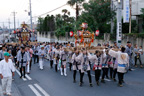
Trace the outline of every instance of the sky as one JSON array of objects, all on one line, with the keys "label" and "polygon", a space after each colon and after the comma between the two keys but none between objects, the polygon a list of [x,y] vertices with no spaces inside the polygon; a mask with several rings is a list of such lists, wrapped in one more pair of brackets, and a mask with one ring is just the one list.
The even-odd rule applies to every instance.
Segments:
[{"label": "sky", "polygon": [[[1,28],[3,26],[3,22],[4,22],[4,26],[8,27],[8,20],[9,18],[11,23],[10,26],[12,29],[14,24],[14,17],[12,12],[16,11],[16,27],[18,27],[24,20],[26,23],[30,23],[30,17],[28,16],[28,12],[25,12],[25,10],[29,11],[29,0],[1,0],[0,11],[0,24]],[[63,5],[67,3],[68,0],[31,0],[32,6],[32,15],[33,17],[50,11]],[[63,7],[51,13],[50,12],[50,16],[52,13],[53,15],[57,14],[62,13],[61,10],[63,9],[67,9],[71,12],[71,16],[75,16],[75,10],[71,7],[67,5]],[[37,18],[33,18],[33,22],[36,22]],[[87,3],[88,0],[86,0]],[[45,16],[44,14],[43,18]]]}]

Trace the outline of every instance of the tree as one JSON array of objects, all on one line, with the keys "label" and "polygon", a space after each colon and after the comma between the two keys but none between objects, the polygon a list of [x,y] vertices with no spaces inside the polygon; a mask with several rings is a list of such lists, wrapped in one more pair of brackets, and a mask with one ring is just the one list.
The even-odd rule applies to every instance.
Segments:
[{"label": "tree", "polygon": [[70,0],[66,3],[73,7],[75,4],[76,8],[76,22],[78,19],[79,13],[81,4],[86,0]]},{"label": "tree", "polygon": [[94,32],[97,29],[99,29],[101,33],[110,33],[110,22],[111,18],[115,16],[115,12],[113,11],[111,11],[111,7],[110,6],[111,0],[90,0],[89,3],[85,3],[83,4],[84,10],[82,13],[81,17],[80,15],[80,19],[82,22],[80,23],[84,22],[88,23],[91,30],[92,29]]},{"label": "tree", "polygon": [[44,22],[43,18],[39,17],[38,20],[37,30],[41,33],[42,33],[43,29],[43,20]]}]

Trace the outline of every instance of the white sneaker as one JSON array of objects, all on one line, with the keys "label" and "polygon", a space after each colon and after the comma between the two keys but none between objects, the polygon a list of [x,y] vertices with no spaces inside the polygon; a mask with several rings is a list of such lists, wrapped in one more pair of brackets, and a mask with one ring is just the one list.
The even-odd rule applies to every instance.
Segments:
[{"label": "white sneaker", "polygon": [[66,76],[67,76],[67,74],[63,74]]},{"label": "white sneaker", "polygon": [[62,71],[61,74],[62,75],[63,75]]}]

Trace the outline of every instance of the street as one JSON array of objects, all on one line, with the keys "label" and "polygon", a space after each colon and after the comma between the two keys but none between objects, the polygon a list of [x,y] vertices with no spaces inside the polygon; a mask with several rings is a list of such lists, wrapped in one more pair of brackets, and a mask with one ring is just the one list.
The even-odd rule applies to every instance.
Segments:
[{"label": "street", "polygon": [[[79,86],[79,74],[77,71],[77,79],[76,77],[77,82],[75,83],[73,83],[73,72],[70,72],[68,68],[67,69],[67,77],[63,76],[60,75],[60,72],[55,72],[54,68],[52,69],[50,69],[49,61],[45,61],[44,70],[40,70],[38,66],[38,62],[37,64],[33,64],[32,67],[31,73],[30,75],[26,75],[27,78],[25,79],[20,79],[20,74],[18,70],[16,70],[14,79],[16,79],[13,82],[12,92],[12,96],[144,96],[144,77],[143,73],[144,69],[136,68],[134,68],[132,72],[127,72],[129,73],[125,74],[124,81],[125,79],[124,87],[119,87],[117,86],[117,82],[111,81],[113,80],[106,79],[106,84],[100,83],[100,86],[97,86],[95,80],[93,71],[91,71],[93,84],[93,87],[90,87],[89,84],[87,75],[85,73],[84,79],[84,83],[82,87]],[[1,87],[0,89],[0,93],[2,93],[1,91]],[[19,95],[14,95],[17,94]]]}]

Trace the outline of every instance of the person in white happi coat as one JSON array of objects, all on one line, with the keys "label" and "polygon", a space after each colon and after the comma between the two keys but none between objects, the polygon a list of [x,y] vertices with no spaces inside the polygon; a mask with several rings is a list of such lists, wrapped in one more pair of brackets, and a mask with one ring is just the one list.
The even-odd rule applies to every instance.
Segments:
[{"label": "person in white happi coat", "polygon": [[57,73],[59,61],[60,57],[59,46],[56,46],[55,50],[54,51],[54,58],[55,70]]},{"label": "person in white happi coat", "polygon": [[110,55],[116,58],[118,63],[118,65],[117,69],[119,82],[118,84],[121,88],[123,85],[121,84],[125,81],[123,81],[124,77],[124,73],[126,73],[128,68],[129,68],[129,57],[127,53],[125,53],[125,47],[121,47],[121,51],[119,51],[117,52],[112,50],[112,48],[109,52],[109,56]]},{"label": "person in white happi coat", "polygon": [[95,71],[95,79],[98,86],[99,86],[99,81],[101,73],[102,66],[102,62],[103,60],[106,56],[105,52],[101,51],[103,52],[101,52],[97,50],[96,51],[94,55],[92,55],[89,53],[88,52],[88,57],[90,61],[94,61],[93,71],[94,69]]},{"label": "person in white happi coat", "polygon": [[9,59],[10,54],[7,52],[4,53],[4,57],[5,59],[1,61],[0,62],[0,75],[2,83],[2,90],[4,95],[12,96],[11,95],[11,88],[12,80],[12,76],[14,76],[15,68],[11,59]]},{"label": "person in white happi coat", "polygon": [[[67,52],[63,50],[65,49],[64,48],[63,46],[60,50],[60,55],[61,65],[60,72],[61,70],[61,75],[65,74],[63,75],[66,76],[67,76],[66,71],[66,62],[67,64],[66,60],[67,56]],[[64,74],[63,72],[64,69]]]},{"label": "person in white happi coat", "polygon": [[54,56],[54,49],[51,45],[50,48],[48,52],[49,55],[50,67],[53,68],[53,64]]},{"label": "person in white happi coat", "polygon": [[[24,72],[24,78],[27,78],[25,76],[25,72],[26,66],[27,66],[30,59],[28,54],[25,50],[25,47],[21,47],[21,50],[18,52],[17,57],[17,63],[19,63],[20,71],[21,75],[20,78],[22,78]],[[23,71],[23,72],[22,73],[22,71]]]},{"label": "person in white happi coat", "polygon": [[74,55],[73,53],[72,57],[73,71],[73,82],[76,83],[76,76],[77,70],[79,70],[80,76],[81,78],[81,67],[82,69],[81,65],[81,61],[82,60],[78,59],[82,57],[82,53],[80,53],[77,49],[76,47],[74,50]]},{"label": "person in white happi coat", "polygon": [[83,47],[83,53],[81,57],[82,58],[78,58],[81,60],[81,67],[82,65],[81,69],[81,73],[80,82],[80,86],[82,86],[83,82],[84,71],[85,72],[87,72],[89,80],[90,87],[93,87],[92,82],[90,70],[91,70],[90,65],[91,64],[88,58],[88,55],[85,49]]},{"label": "person in white happi coat", "polygon": [[30,74],[30,59],[31,61],[30,53],[28,49],[28,46],[27,48],[26,46],[25,51],[28,55],[29,60],[28,58],[28,64],[26,66],[26,70],[27,74]]},{"label": "person in white happi coat", "polygon": [[40,48],[38,52],[39,58],[39,65],[41,70],[43,70],[43,66],[44,58],[46,57],[46,53],[44,49],[44,45],[40,45],[41,49]]}]

